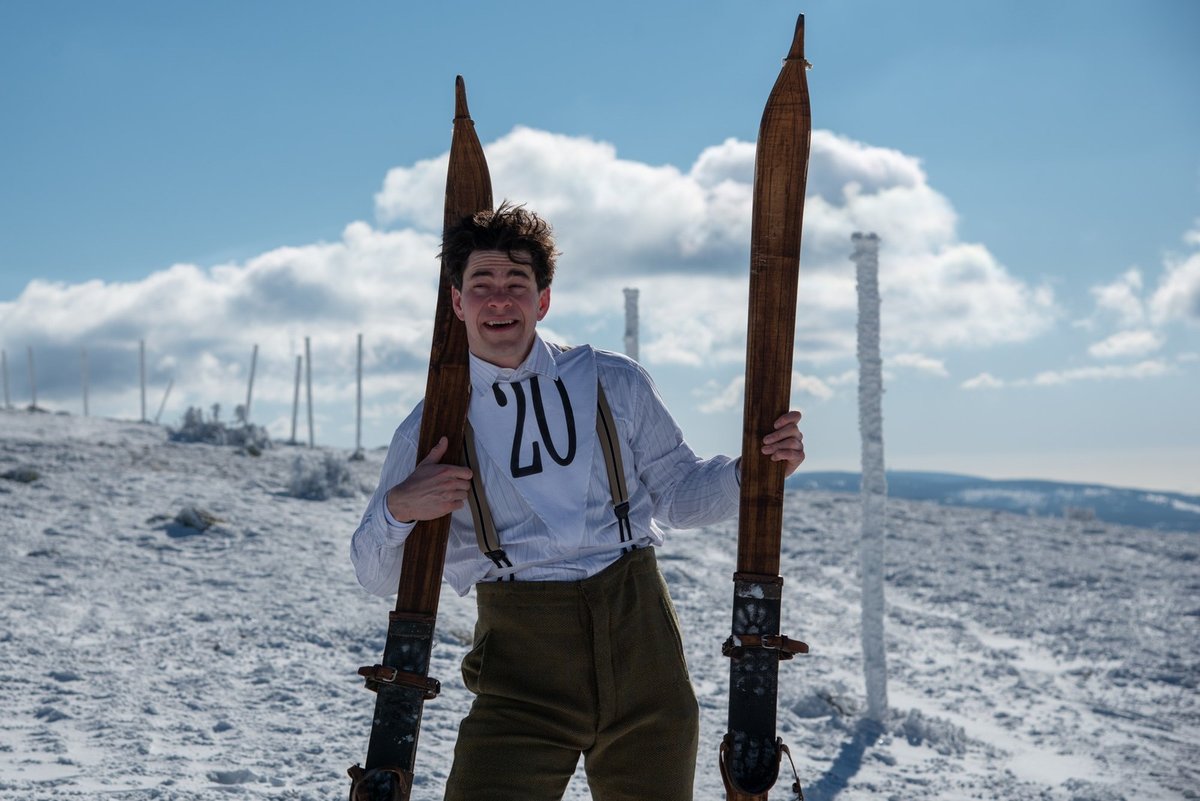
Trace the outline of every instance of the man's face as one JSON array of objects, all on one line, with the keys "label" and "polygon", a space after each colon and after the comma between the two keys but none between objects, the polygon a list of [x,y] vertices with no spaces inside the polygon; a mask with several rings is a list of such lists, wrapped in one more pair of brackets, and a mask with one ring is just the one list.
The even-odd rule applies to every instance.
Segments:
[{"label": "man's face", "polygon": [[461,291],[452,287],[451,292],[454,313],[465,323],[469,349],[476,356],[499,367],[514,368],[520,365],[529,353],[534,339],[536,323],[546,315],[550,302],[550,287],[538,290],[532,267],[512,260],[504,251],[474,251],[468,259],[463,275]]}]

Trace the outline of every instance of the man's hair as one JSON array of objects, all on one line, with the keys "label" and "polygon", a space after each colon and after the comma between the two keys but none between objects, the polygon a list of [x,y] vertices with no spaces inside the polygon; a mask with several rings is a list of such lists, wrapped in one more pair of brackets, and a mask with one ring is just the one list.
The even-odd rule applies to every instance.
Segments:
[{"label": "man's hair", "polygon": [[464,218],[444,232],[440,257],[444,259],[452,285],[461,291],[464,271],[471,253],[478,250],[493,250],[506,252],[509,258],[518,263],[531,265],[539,292],[549,286],[553,279],[557,255],[551,226],[535,213],[505,201],[495,211],[485,210]]}]

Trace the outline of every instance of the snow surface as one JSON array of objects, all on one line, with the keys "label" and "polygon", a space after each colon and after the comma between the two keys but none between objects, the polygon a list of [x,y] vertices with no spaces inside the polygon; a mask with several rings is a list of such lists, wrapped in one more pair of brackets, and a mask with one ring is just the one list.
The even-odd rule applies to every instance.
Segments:
[{"label": "snow surface", "polygon": [[[348,462],[349,451],[273,447],[256,458],[234,447],[168,441],[165,430],[152,425],[0,410],[0,476],[0,534],[0,799],[345,799],[347,766],[364,758],[373,703],[355,671],[379,658],[390,604],[359,589],[348,561],[348,540],[382,464],[383,451],[368,451],[365,462]],[[784,634],[809,642],[813,653],[780,666],[779,732],[790,746],[809,799],[1195,799],[1200,785],[1200,591],[1200,542],[1196,535],[889,500],[886,578],[890,716],[881,735],[865,723],[859,631],[858,541],[862,510],[857,496],[807,490],[788,494],[784,546]],[[728,669],[719,647],[729,630],[735,531],[732,524],[673,534],[659,555],[687,636],[689,662],[703,714],[697,801],[723,798],[715,758],[724,723]],[[427,705],[418,761],[418,799],[440,799],[459,719],[470,703],[457,668],[472,635],[474,604],[446,589],[430,673],[444,682],[443,695]],[[344,462],[352,478],[320,502],[292,496],[295,476],[327,473],[326,455]],[[581,774],[565,798],[589,798]],[[781,778],[771,799],[784,799],[791,778]]]}]

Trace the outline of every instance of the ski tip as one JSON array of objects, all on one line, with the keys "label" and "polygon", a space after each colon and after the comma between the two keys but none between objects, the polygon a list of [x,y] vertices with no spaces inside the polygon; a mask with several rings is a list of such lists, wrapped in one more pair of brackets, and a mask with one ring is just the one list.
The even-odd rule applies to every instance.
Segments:
[{"label": "ski tip", "polygon": [[465,82],[462,76],[458,75],[455,82],[455,119],[469,119],[470,115],[467,103]]},{"label": "ski tip", "polygon": [[787,60],[804,60],[804,50],[803,46],[804,40],[804,16],[802,13],[798,15],[793,41],[790,50],[787,56]]}]

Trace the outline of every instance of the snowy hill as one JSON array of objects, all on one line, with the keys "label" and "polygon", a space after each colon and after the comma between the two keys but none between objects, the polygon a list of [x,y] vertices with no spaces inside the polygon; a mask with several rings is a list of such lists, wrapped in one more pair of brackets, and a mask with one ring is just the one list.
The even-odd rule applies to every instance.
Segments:
[{"label": "snowy hill", "polygon": [[[1083,521],[1092,519],[1156,529],[1200,532],[1200,496],[1186,494],[1036,480],[993,480],[972,476],[944,473],[913,471],[887,471],[888,495],[893,498],[933,501],[948,505],[1000,510],[1042,516],[1068,517]],[[803,471],[788,480],[789,488],[858,493],[860,479],[857,472],[835,472]]]},{"label": "snowy hill", "polygon": [[[171,442],[158,426],[0,410],[0,639],[0,799],[345,799],[347,766],[364,758],[373,700],[354,672],[379,658],[389,604],[358,589],[348,561],[348,540],[383,461],[381,450],[349,463],[344,452],[272,447],[255,456],[235,447]],[[784,542],[784,633],[808,641],[813,653],[781,666],[779,731],[792,750],[809,801],[825,799],[1195,799],[1200,785],[1200,539],[1190,534],[892,499],[886,549],[890,720],[879,738],[861,726],[857,496],[804,489],[788,494]],[[697,801],[723,798],[715,757],[724,726],[727,666],[718,649],[728,632],[736,525],[673,533],[659,557],[683,622],[702,718]],[[444,594],[431,674],[443,680],[443,695],[427,705],[418,762],[418,799],[440,799],[458,720],[470,702],[457,668],[472,635],[474,600]],[[316,485],[336,490],[328,501],[305,500],[292,493]],[[579,775],[566,798],[589,798]],[[771,798],[784,800],[790,779],[782,777]],[[344,466],[349,480],[320,481]]]}]

